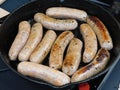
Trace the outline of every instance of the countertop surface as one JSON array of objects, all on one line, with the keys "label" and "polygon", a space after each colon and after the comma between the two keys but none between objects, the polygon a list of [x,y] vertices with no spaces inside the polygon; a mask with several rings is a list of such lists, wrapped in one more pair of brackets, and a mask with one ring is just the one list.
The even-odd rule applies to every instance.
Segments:
[{"label": "countertop surface", "polygon": [[10,12],[12,12],[23,5],[31,1],[32,0],[6,0],[2,5],[1,3],[0,7]]}]

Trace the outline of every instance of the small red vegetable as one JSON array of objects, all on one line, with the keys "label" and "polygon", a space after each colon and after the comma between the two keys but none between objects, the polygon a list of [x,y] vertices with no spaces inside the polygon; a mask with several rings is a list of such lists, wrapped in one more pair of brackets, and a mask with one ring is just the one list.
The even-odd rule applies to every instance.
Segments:
[{"label": "small red vegetable", "polygon": [[78,86],[79,90],[90,90],[90,85],[87,83],[83,83]]}]

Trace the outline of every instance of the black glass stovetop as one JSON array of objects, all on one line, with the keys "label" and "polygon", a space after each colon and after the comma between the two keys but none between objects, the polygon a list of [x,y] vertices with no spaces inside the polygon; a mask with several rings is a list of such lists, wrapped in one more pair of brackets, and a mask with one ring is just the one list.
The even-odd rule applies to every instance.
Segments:
[{"label": "black glass stovetop", "polygon": [[[37,84],[29,81],[19,76],[8,68],[3,62],[0,58],[0,90],[62,90],[60,89],[55,89],[49,86]],[[96,2],[96,0],[90,0],[93,2],[95,1],[95,3],[101,6],[106,9],[111,13],[113,14],[111,15],[115,15],[114,16],[120,23],[120,7],[119,7],[120,5],[119,0],[117,0],[113,2],[112,2],[113,0],[111,2],[107,2],[109,0],[105,0],[106,1],[105,3],[101,2],[103,3]],[[88,82],[90,86],[90,90],[97,90],[98,87],[106,74],[103,75],[95,79]],[[71,87],[71,89],[64,89],[67,90],[79,90],[78,87],[78,85],[74,85],[76,86]],[[1,23],[3,22],[6,17],[5,17],[1,19],[0,22]],[[101,1],[105,1],[103,0],[101,0]]]}]

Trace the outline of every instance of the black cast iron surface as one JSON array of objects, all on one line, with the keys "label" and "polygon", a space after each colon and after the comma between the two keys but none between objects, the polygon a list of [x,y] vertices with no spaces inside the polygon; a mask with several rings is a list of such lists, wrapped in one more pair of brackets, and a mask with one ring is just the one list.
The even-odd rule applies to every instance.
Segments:
[{"label": "black cast iron surface", "polygon": [[[28,81],[22,78],[16,74],[12,71],[8,69],[6,65],[0,60],[0,70],[1,68],[0,73],[0,90],[34,90],[32,89],[37,90],[49,90],[47,89],[51,90],[55,90],[54,89],[50,87],[45,85],[41,85],[31,82]],[[90,81],[91,82],[89,82],[91,86],[91,90],[93,90],[97,89],[98,86],[102,80],[105,74],[100,77]],[[78,85],[74,86],[71,86],[72,90],[77,90],[78,89],[77,86]],[[65,90],[67,90],[66,88]]]}]

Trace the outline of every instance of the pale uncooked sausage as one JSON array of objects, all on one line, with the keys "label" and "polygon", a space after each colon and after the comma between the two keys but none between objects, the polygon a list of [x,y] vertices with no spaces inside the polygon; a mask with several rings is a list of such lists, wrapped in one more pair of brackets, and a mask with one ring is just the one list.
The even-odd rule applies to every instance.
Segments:
[{"label": "pale uncooked sausage", "polygon": [[17,57],[20,51],[24,46],[29,36],[30,31],[31,27],[29,23],[30,22],[25,21],[21,21],[19,24],[18,32],[10,48],[9,52],[9,56],[10,60],[14,60],[12,61],[16,60]]},{"label": "pale uncooked sausage", "polygon": [[55,30],[59,30],[57,31],[62,30],[62,31],[65,30],[75,30],[73,29],[77,28],[78,24],[76,20],[74,19],[66,19],[62,20],[58,19],[55,19],[46,15],[42,13],[37,13],[34,15],[34,19],[36,22],[40,22],[45,28]]},{"label": "pale uncooked sausage", "polygon": [[18,56],[19,61],[27,61],[29,58],[34,49],[36,48],[38,44],[41,40],[43,35],[43,29],[41,24],[40,23],[36,23],[32,26],[31,31],[31,32],[27,41],[25,45],[21,51],[20,52]]},{"label": "pale uncooked sausage", "polygon": [[76,19],[82,21],[86,21],[87,15],[87,13],[83,10],[73,8],[65,7],[51,7],[46,10],[46,15],[56,18],[71,18]]},{"label": "pale uncooked sausage", "polygon": [[50,67],[35,63],[31,62],[22,62],[18,64],[17,68],[18,72],[26,76],[28,76],[33,77],[38,79],[43,80],[56,86],[60,86],[70,83],[70,77],[69,77],[65,74],[57,70],[50,68]]}]

